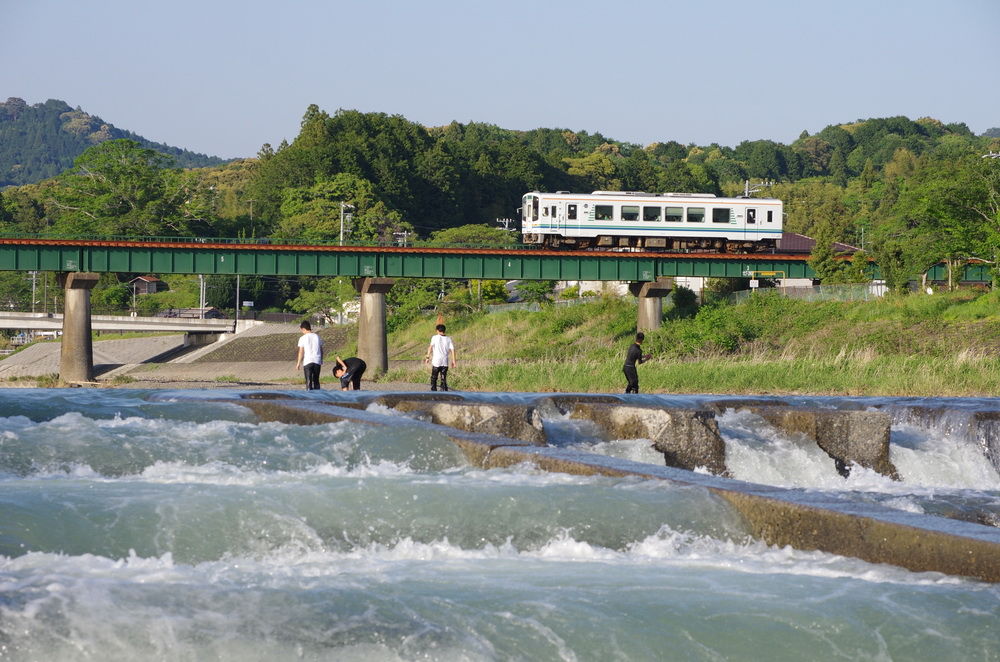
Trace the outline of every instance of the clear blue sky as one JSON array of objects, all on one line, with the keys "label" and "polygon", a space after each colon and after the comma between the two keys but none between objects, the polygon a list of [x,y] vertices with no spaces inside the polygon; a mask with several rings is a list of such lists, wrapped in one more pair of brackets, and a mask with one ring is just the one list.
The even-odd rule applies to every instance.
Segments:
[{"label": "clear blue sky", "polygon": [[298,0],[0,0],[0,100],[16,96],[34,104],[54,97],[150,139],[222,157],[253,156],[264,142],[292,141],[309,103],[332,113],[341,108],[400,115],[428,126],[477,120],[510,129],[569,128],[642,144],[658,141],[734,145],[745,139],[770,139],[788,144],[802,132],[863,118],[903,115],[966,123],[977,134],[1000,123],[1000,0],[839,0],[760,0],[756,2],[676,0],[510,0],[488,3],[465,0],[388,1]]}]

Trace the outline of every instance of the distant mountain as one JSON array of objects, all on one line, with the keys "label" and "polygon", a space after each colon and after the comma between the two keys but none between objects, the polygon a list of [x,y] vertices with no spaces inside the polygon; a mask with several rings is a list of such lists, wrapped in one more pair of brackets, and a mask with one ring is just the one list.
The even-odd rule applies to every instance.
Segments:
[{"label": "distant mountain", "polygon": [[71,167],[75,158],[92,145],[111,139],[131,139],[146,147],[172,156],[179,167],[201,167],[221,164],[226,160],[150,141],[129,131],[122,130],[60,100],[51,100],[30,106],[23,99],[12,97],[0,103],[0,187],[32,183],[55,176]]}]

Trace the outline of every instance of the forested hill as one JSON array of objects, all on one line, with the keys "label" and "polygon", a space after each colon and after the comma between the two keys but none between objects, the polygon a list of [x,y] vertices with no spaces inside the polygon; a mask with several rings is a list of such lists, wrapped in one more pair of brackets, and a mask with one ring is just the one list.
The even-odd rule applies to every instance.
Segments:
[{"label": "forested hill", "polygon": [[144,147],[172,156],[178,167],[200,167],[222,164],[224,159],[212,157],[148,140],[131,132],[117,128],[98,117],[71,107],[62,100],[51,100],[30,106],[23,99],[12,97],[0,103],[0,187],[33,183],[52,177],[72,167],[74,159],[90,146],[111,139],[132,139]]}]

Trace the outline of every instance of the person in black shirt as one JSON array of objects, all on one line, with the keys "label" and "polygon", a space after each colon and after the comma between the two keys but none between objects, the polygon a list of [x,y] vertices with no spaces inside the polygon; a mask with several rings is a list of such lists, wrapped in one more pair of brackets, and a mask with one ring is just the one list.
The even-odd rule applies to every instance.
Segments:
[{"label": "person in black shirt", "polygon": [[353,384],[353,390],[360,390],[361,379],[366,369],[366,364],[362,359],[355,357],[344,359],[338,356],[336,358],[337,364],[334,368],[333,373],[340,381],[342,390],[345,391],[349,390],[349,386]]},{"label": "person in black shirt", "polygon": [[635,341],[629,348],[627,352],[623,369],[624,374],[627,380],[627,387],[624,393],[639,393],[638,375],[636,365],[643,363],[651,358],[651,354],[642,355],[641,345],[644,340],[644,334],[640,332],[636,334]]}]

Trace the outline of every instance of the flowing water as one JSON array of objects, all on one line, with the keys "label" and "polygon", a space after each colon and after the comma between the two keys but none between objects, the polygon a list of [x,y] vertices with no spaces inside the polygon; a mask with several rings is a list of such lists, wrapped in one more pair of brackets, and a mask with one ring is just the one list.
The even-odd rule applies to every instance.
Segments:
[{"label": "flowing water", "polygon": [[[739,515],[702,488],[631,478],[584,477],[542,472],[527,466],[485,471],[470,466],[447,438],[399,419],[398,426],[375,428],[348,422],[308,426],[255,422],[250,412],[211,393],[84,390],[0,390],[0,660],[760,660],[1000,660],[1000,586],[934,573],[917,573],[830,554],[771,547],[750,539]],[[824,454],[795,439],[783,438],[750,414],[729,412],[719,418],[731,471],[739,479],[827,492],[916,512],[985,520],[1000,512],[1000,478],[980,442],[946,426],[908,419],[903,408],[894,413],[892,457],[903,479],[899,483],[857,468],[844,481]],[[662,464],[645,440],[601,440],[583,423],[554,419],[546,428],[556,444]],[[1000,407],[1000,402],[950,402],[950,408]],[[325,391],[310,398],[350,398]]]}]

